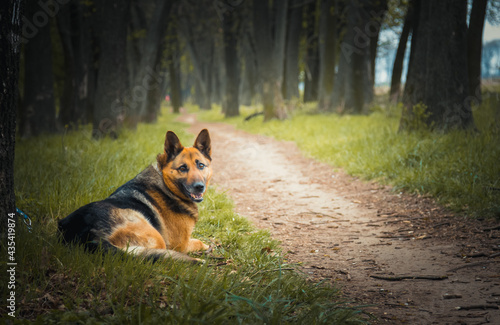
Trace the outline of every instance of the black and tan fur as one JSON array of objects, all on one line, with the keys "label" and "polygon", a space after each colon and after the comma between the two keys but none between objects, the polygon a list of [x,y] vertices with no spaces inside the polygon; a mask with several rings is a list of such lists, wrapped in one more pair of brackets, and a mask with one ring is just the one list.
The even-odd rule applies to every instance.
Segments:
[{"label": "black and tan fur", "polygon": [[59,229],[66,243],[81,243],[91,248],[99,245],[108,250],[120,249],[133,254],[154,258],[171,258],[195,262],[199,260],[187,256],[187,252],[207,250],[208,246],[199,240],[190,237],[198,217],[198,208],[196,204],[202,201],[211,176],[211,143],[209,133],[205,128],[198,134],[193,147],[183,147],[175,133],[168,131],[166,135],[163,153],[158,155],[156,163],[148,167],[131,180],[120,187],[106,199],[88,204],[78,209],[59,222]]}]

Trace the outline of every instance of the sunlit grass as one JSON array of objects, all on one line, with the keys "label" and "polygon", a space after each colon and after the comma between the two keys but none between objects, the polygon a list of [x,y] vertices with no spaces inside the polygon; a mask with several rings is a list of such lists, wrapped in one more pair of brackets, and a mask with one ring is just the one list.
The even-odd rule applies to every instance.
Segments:
[{"label": "sunlit grass", "polygon": [[[42,324],[57,323],[92,324],[157,324],[161,323],[174,324],[196,323],[209,324],[273,324],[294,322],[304,324],[359,324],[363,318],[359,310],[349,308],[344,304],[338,290],[326,284],[309,283],[298,271],[284,270],[290,268],[280,251],[278,244],[267,231],[257,230],[247,219],[233,212],[233,204],[224,193],[210,188],[200,208],[200,219],[193,236],[215,246],[213,254],[221,260],[208,259],[205,266],[187,265],[181,262],[164,261],[153,264],[120,254],[88,254],[80,247],[68,247],[59,243],[56,231],[56,222],[81,205],[104,198],[155,160],[156,154],[162,151],[165,131],[174,130],[185,145],[191,145],[194,137],[184,131],[185,125],[173,121],[173,116],[164,114],[156,124],[140,125],[137,131],[124,131],[117,140],[92,141],[89,128],[61,136],[47,136],[17,141],[15,171],[17,206],[29,214],[33,221],[33,233],[28,233],[21,223],[17,228],[16,247],[17,272],[16,277],[17,321],[30,320]],[[5,284],[6,272],[1,272],[0,281]],[[2,241],[2,253],[6,249]],[[214,266],[222,261],[224,265]]]},{"label": "sunlit grass", "polygon": [[242,109],[243,117],[224,120],[220,111],[200,112],[200,118],[205,120],[230,122],[247,131],[268,135],[280,139],[294,141],[306,155],[330,164],[335,167],[341,167],[353,175],[394,185],[396,191],[402,190],[432,195],[445,205],[453,209],[475,217],[500,217],[500,134],[500,119],[498,93],[487,93],[482,106],[474,108],[474,116],[478,132],[465,132],[457,131],[446,134],[433,133],[424,131],[411,133],[398,132],[400,109],[393,107],[374,107],[375,112],[368,116],[312,114],[314,104],[309,104],[293,112],[290,119],[263,123],[261,115],[246,122],[242,119],[259,109],[255,107]]}]

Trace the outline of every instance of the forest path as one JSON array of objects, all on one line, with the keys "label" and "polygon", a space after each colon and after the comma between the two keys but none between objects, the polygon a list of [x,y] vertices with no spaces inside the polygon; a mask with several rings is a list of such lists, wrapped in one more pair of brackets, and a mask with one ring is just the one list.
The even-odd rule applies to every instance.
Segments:
[{"label": "forest path", "polygon": [[[484,230],[494,224],[456,217],[430,199],[415,195],[393,193],[388,186],[358,180],[340,171],[335,171],[329,166],[304,157],[294,144],[244,132],[226,124],[197,122],[195,115],[184,115],[179,119],[190,124],[190,131],[195,135],[203,128],[209,129],[212,138],[213,172],[212,184],[227,192],[235,202],[237,212],[249,218],[257,227],[270,230],[274,238],[280,240],[287,259],[290,263],[301,263],[302,270],[314,280],[326,279],[335,283],[354,304],[370,305],[366,310],[376,316],[375,324],[500,324],[500,255],[500,230]],[[371,277],[418,276],[447,277],[439,280],[423,279],[406,279],[396,282]]]}]

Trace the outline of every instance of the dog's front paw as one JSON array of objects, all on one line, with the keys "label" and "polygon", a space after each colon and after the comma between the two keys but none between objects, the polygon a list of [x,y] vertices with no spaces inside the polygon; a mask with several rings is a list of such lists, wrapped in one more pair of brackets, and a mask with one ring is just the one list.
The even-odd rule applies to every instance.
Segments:
[{"label": "dog's front paw", "polygon": [[209,246],[197,239],[190,239],[188,247],[188,252],[199,251],[205,251],[209,249]]},{"label": "dog's front paw", "polygon": [[211,246],[204,244],[206,243],[201,242],[202,246],[202,249],[200,250],[207,252],[211,252],[212,250]]}]

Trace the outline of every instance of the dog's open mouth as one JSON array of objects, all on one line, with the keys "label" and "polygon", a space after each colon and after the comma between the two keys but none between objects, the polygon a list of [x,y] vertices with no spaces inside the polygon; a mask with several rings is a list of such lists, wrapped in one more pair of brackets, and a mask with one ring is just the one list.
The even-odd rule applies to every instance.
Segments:
[{"label": "dog's open mouth", "polygon": [[198,203],[203,201],[203,197],[204,193],[194,194],[196,193],[190,193],[190,197],[193,201],[198,202]]}]

